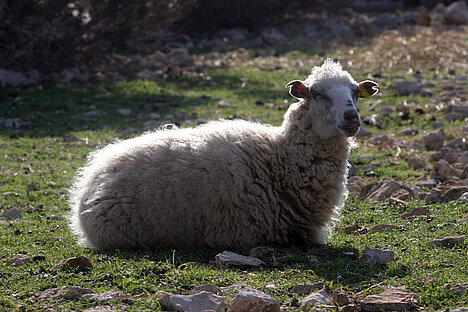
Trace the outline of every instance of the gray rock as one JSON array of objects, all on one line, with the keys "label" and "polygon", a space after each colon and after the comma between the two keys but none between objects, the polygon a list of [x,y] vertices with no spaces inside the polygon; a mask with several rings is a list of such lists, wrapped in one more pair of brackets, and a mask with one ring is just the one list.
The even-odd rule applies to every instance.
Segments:
[{"label": "gray rock", "polygon": [[399,134],[405,136],[413,136],[418,134],[419,133],[419,129],[415,127],[411,127],[403,130],[399,131]]},{"label": "gray rock", "polygon": [[74,67],[72,68],[66,68],[61,71],[57,74],[55,74],[55,79],[60,83],[64,84],[68,84],[71,82],[75,81],[84,82],[88,80],[90,78],[83,74],[82,74],[80,70],[78,68]]},{"label": "gray rock", "polygon": [[159,301],[161,304],[169,309],[176,311],[195,312],[199,312],[208,310],[219,311],[225,307],[225,298],[214,294],[207,291],[203,291],[192,295],[175,295],[165,292],[159,292]]},{"label": "gray rock", "polygon": [[460,204],[464,204],[468,203],[468,192],[466,192],[462,194],[456,201],[456,202]]},{"label": "gray rock", "polygon": [[205,285],[201,285],[195,286],[192,290],[192,294],[201,293],[199,292],[205,291],[210,292],[214,294],[217,294],[218,292],[218,288],[216,285],[212,284],[203,284]]},{"label": "gray rock", "polygon": [[218,107],[225,108],[227,108],[231,106],[231,103],[228,102],[224,100],[220,100],[219,102],[218,100]]},{"label": "gray rock", "polygon": [[403,311],[410,310],[415,308],[418,301],[418,295],[414,293],[410,293],[405,291],[404,287],[397,287],[393,288],[389,288],[380,294],[376,295],[370,295],[364,298],[361,302],[361,310],[366,312],[375,311]]},{"label": "gray rock", "polygon": [[442,147],[440,150],[430,156],[429,161],[434,162],[436,162],[442,159],[446,161],[451,164],[457,162],[461,155],[461,153],[450,147]]},{"label": "gray rock", "polygon": [[216,264],[219,266],[251,266],[255,267],[266,264],[263,261],[257,258],[250,257],[241,255],[228,251],[224,251],[224,252],[217,255],[216,256]]},{"label": "gray rock", "polygon": [[440,129],[438,128],[443,128],[444,126],[444,122],[442,121],[433,121],[431,124],[433,128]]},{"label": "gray rock", "polygon": [[137,78],[144,80],[152,80],[157,81],[162,79],[163,77],[164,79],[164,74],[162,70],[153,70],[145,69],[137,73]]},{"label": "gray rock", "polygon": [[461,0],[462,1],[457,1],[448,6],[445,11],[443,15],[443,19],[446,24],[459,25],[461,25],[468,24],[468,9],[467,5],[465,1]]},{"label": "gray rock", "polygon": [[41,77],[39,73],[35,70],[31,70],[25,74],[20,72],[4,70],[5,69],[0,69],[0,87],[10,87],[15,88],[29,86],[38,83]]},{"label": "gray rock", "polygon": [[304,311],[308,311],[308,309],[312,306],[317,306],[321,307],[325,306],[330,307],[334,307],[334,304],[332,299],[327,293],[326,289],[322,289],[309,295],[298,302],[299,308],[300,309]]},{"label": "gray rock", "polygon": [[468,152],[465,151],[459,158],[457,161],[463,168],[467,165],[468,165]]},{"label": "gray rock", "polygon": [[357,133],[356,137],[366,137],[372,135],[372,132],[361,126],[361,128],[359,130],[358,135]]},{"label": "gray rock", "polygon": [[372,144],[377,145],[379,145],[388,142],[389,140],[388,136],[387,136],[384,134],[378,134],[374,136],[371,142]]},{"label": "gray rock", "polygon": [[4,218],[8,220],[21,218],[22,217],[22,213],[21,210],[14,208],[7,208],[0,216],[2,218]]},{"label": "gray rock", "polygon": [[305,296],[310,294],[312,290],[320,290],[325,289],[327,292],[329,289],[328,285],[322,282],[316,282],[312,284],[300,284],[295,286],[291,288],[290,292],[293,293],[297,294],[300,296]]},{"label": "gray rock", "polygon": [[426,167],[426,163],[424,159],[420,157],[409,157],[407,160],[408,165],[413,168],[416,169],[422,169]]},{"label": "gray rock", "polygon": [[453,167],[453,166],[449,164],[446,160],[442,159],[441,159],[433,165],[432,177],[441,181],[445,181],[453,177],[460,178],[462,175],[462,171]]},{"label": "gray rock", "polygon": [[432,132],[427,135],[423,138],[424,142],[424,146],[429,150],[437,150],[441,148],[444,144],[444,134],[440,131],[436,131],[438,132]]},{"label": "gray rock", "polygon": [[439,183],[438,181],[434,180],[430,179],[432,180],[426,180],[420,181],[415,184],[416,187],[422,188],[426,188],[431,189],[437,186]]},{"label": "gray rock", "polygon": [[392,196],[393,193],[399,190],[403,189],[407,191],[411,194],[413,194],[412,190],[407,186],[401,183],[391,179],[387,179],[387,180],[375,182],[371,184],[364,186],[360,197],[368,201],[384,201]]},{"label": "gray rock", "polygon": [[275,259],[273,259],[275,252],[274,248],[273,248],[266,246],[260,246],[258,247],[252,248],[249,253],[249,257],[256,258],[260,259],[266,263],[271,262]]},{"label": "gray rock", "polygon": [[363,187],[365,183],[364,182],[362,178],[357,176],[352,176],[348,178],[347,183],[347,188],[350,194],[352,194],[358,196],[360,195]]},{"label": "gray rock", "polygon": [[7,261],[6,262],[5,266],[17,267],[21,266],[27,263],[31,263],[33,261],[27,255],[23,254],[17,254],[15,257]]},{"label": "gray rock", "polygon": [[366,264],[386,264],[386,263],[394,261],[395,254],[393,251],[389,250],[383,250],[367,248],[362,251],[361,258],[362,262]]},{"label": "gray rock", "polygon": [[465,236],[463,235],[459,235],[461,236],[448,236],[440,238],[434,240],[431,244],[437,247],[454,247],[454,246],[463,244],[465,241]]},{"label": "gray rock", "polygon": [[230,307],[229,312],[261,312],[265,311],[272,312],[280,312],[280,305],[278,301],[270,296],[260,291],[251,289],[249,288],[245,288],[238,293],[232,302]]},{"label": "gray rock", "polygon": [[426,207],[417,207],[408,212],[404,213],[399,216],[403,219],[406,219],[411,217],[414,216],[429,215],[430,213],[429,209]]},{"label": "gray rock", "polygon": [[399,94],[404,96],[414,94],[419,94],[423,88],[423,84],[416,80],[408,80],[400,79],[396,81],[395,82],[393,86]]},{"label": "gray rock", "polygon": [[36,298],[37,300],[50,299],[55,299],[61,296],[65,293],[67,292],[68,288],[67,286],[59,286],[61,287],[47,289],[39,292],[37,293]]},{"label": "gray rock", "polygon": [[451,312],[468,312],[468,307],[461,307],[454,309],[448,311]]},{"label": "gray rock", "polygon": [[118,108],[117,113],[123,116],[127,116],[131,114],[132,110],[128,108],[121,108],[123,109],[119,109]]},{"label": "gray rock", "polygon": [[262,32],[261,36],[264,41],[268,44],[274,44],[285,40],[286,38],[282,33],[275,28],[273,27],[274,28],[269,28]]}]

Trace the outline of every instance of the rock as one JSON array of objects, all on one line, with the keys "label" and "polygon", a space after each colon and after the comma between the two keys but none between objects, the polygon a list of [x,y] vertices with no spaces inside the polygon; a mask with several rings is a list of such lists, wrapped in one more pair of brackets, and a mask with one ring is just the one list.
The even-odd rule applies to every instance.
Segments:
[{"label": "rock", "polygon": [[123,109],[119,109],[118,108],[117,113],[123,116],[127,116],[131,114],[132,110],[128,108],[121,108]]},{"label": "rock", "polygon": [[359,306],[355,304],[351,304],[344,306],[339,310],[342,312],[355,312],[359,311]]},{"label": "rock", "polygon": [[73,300],[79,300],[79,299],[83,300],[85,298],[82,296],[92,294],[95,292],[93,290],[85,288],[83,288],[69,287],[66,292],[63,293],[63,297],[66,299]]},{"label": "rock", "polygon": [[424,188],[431,189],[437,186],[439,182],[431,179],[432,180],[426,180],[420,181],[415,184],[416,187],[420,188]]},{"label": "rock", "polygon": [[426,167],[426,163],[424,159],[420,157],[409,157],[407,160],[408,165],[413,168],[416,169],[422,169]]},{"label": "rock", "polygon": [[329,289],[328,285],[322,282],[316,282],[312,284],[303,284],[297,285],[291,288],[290,292],[298,295],[301,296],[309,295],[312,290],[320,290],[325,289],[328,293]]},{"label": "rock", "polygon": [[418,301],[418,295],[414,293],[410,293],[405,291],[404,287],[392,287],[377,295],[370,295],[364,298],[360,303],[362,311],[401,311],[410,310],[415,308]]},{"label": "rock", "polygon": [[465,168],[468,163],[468,152],[465,151],[459,158],[457,161],[461,166],[461,167]]},{"label": "rock", "polygon": [[326,289],[322,289],[309,295],[298,302],[299,309],[300,309],[307,312],[311,305],[312,306],[318,305],[321,307],[326,306],[330,307],[334,307],[334,304],[332,299],[327,293]]},{"label": "rock", "polygon": [[28,129],[32,128],[32,123],[23,121],[19,118],[8,118],[6,119],[0,119],[0,125],[3,125],[4,128],[11,129]]},{"label": "rock", "polygon": [[375,145],[379,145],[385,143],[389,141],[389,138],[384,134],[376,134],[371,141],[371,143]]},{"label": "rock", "polygon": [[224,251],[224,252],[217,255],[216,256],[216,264],[219,266],[223,266],[227,265],[230,266],[251,266],[255,267],[266,264],[261,260],[256,258],[241,255],[228,251]]},{"label": "rock", "polygon": [[441,149],[430,156],[429,161],[434,162],[436,162],[442,159],[446,160],[449,163],[454,163],[458,160],[461,155],[461,154],[454,149],[450,147],[442,147]]},{"label": "rock", "polygon": [[400,227],[398,226],[387,224],[377,224],[370,227],[369,228],[369,232],[380,232],[390,230],[400,229]]},{"label": "rock", "polygon": [[458,296],[462,296],[468,294],[468,283],[464,283],[464,284],[452,286],[448,284],[445,284],[444,287],[447,290],[452,293],[453,293]]},{"label": "rock", "polygon": [[164,74],[163,71],[159,70],[151,70],[145,69],[137,73],[137,75],[136,75],[138,79],[147,80],[152,80],[156,81],[160,80],[164,78]]},{"label": "rock", "polygon": [[460,149],[463,151],[467,151],[468,149],[467,138],[463,137],[459,137],[447,143],[446,146],[455,149]]},{"label": "rock", "polygon": [[438,132],[432,132],[427,135],[423,138],[424,142],[424,146],[429,150],[437,150],[441,148],[444,144],[444,134],[440,131],[436,131]]},{"label": "rock", "polygon": [[68,84],[74,81],[82,82],[86,82],[90,78],[86,75],[81,73],[81,71],[76,67],[72,67],[74,68],[66,68],[61,71],[57,74],[54,74],[55,77],[54,77],[57,81],[58,82],[62,84]]},{"label": "rock", "polygon": [[274,261],[274,257],[275,251],[273,248],[265,246],[261,246],[253,248],[252,248],[249,253],[249,257],[260,259],[266,263],[272,262]]},{"label": "rock", "polygon": [[335,291],[332,293],[332,297],[334,301],[335,302],[341,307],[351,304],[350,300],[349,300],[347,295],[343,293],[338,291]]},{"label": "rock", "polygon": [[95,292],[83,294],[82,297],[77,299],[83,299],[92,302],[102,302],[102,303],[111,301],[112,300],[124,300],[128,301],[131,297],[127,294],[119,291],[113,290],[109,290],[111,291],[106,291],[102,293],[95,293]]},{"label": "rock", "polygon": [[286,38],[281,32],[276,29],[277,28],[271,27],[273,28],[269,28],[262,32],[261,35],[262,39],[268,44],[274,44],[285,40]]},{"label": "rock", "polygon": [[460,204],[464,204],[468,203],[468,192],[466,192],[462,194],[456,201],[456,202]]},{"label": "rock", "polygon": [[41,76],[36,70],[29,70],[26,74],[21,72],[11,71],[0,69],[0,83],[1,87],[8,87],[15,88],[28,86],[39,83]]},{"label": "rock", "polygon": [[187,66],[191,63],[191,59],[188,50],[185,48],[178,48],[170,51],[167,55],[167,64],[171,67],[178,66],[183,67]]},{"label": "rock", "polygon": [[366,137],[372,135],[372,132],[361,126],[361,128],[359,130],[358,134],[355,136],[359,138],[360,137]]},{"label": "rock", "polygon": [[355,224],[348,226],[344,228],[344,233],[347,234],[351,234],[361,229],[361,228],[357,223],[353,223]]},{"label": "rock", "polygon": [[442,159],[436,163],[434,164],[433,169],[431,176],[435,179],[442,181],[445,181],[451,178],[451,177],[455,177],[460,178],[462,175],[462,171],[451,166],[446,160]]},{"label": "rock", "polygon": [[196,286],[192,289],[192,294],[200,293],[201,292],[205,291],[210,292],[214,294],[217,294],[218,292],[218,288],[216,285],[212,284],[206,284],[202,285]]},{"label": "rock", "polygon": [[229,312],[261,312],[265,311],[272,312],[280,311],[280,305],[278,301],[270,296],[262,292],[248,288],[245,288],[238,293],[232,302],[230,307]]},{"label": "rock", "polygon": [[415,127],[411,127],[403,130],[399,131],[399,134],[405,136],[413,136],[418,134],[419,133],[419,129]]},{"label": "rock", "polygon": [[444,126],[444,122],[442,121],[433,121],[431,124],[432,127],[436,129],[443,128]]},{"label": "rock", "polygon": [[62,286],[60,287],[47,289],[42,291],[38,292],[36,296],[36,300],[51,299],[55,299],[61,296],[65,293],[67,292],[68,288],[67,286]]},{"label": "rock", "polygon": [[403,189],[407,191],[411,194],[414,192],[407,186],[401,183],[391,179],[387,179],[387,180],[375,182],[364,186],[363,187],[360,197],[368,201],[378,201],[382,202],[391,197],[394,192]]},{"label": "rock", "polygon": [[357,196],[359,196],[365,183],[364,184],[364,180],[360,177],[356,176],[352,176],[348,178],[347,183],[347,188],[350,194]]},{"label": "rock", "polygon": [[396,81],[395,82],[393,86],[397,91],[399,94],[404,96],[413,94],[418,94],[422,90],[423,86],[419,81],[415,80],[408,80],[400,79]]},{"label": "rock", "polygon": [[446,24],[459,25],[463,25],[468,24],[468,9],[467,5],[465,1],[461,0],[462,1],[457,1],[448,6],[445,11],[443,15],[443,19]]},{"label": "rock", "polygon": [[465,236],[463,235],[459,236],[448,236],[436,239],[431,243],[433,246],[440,247],[454,247],[454,246],[463,244],[465,241]]},{"label": "rock", "polygon": [[215,36],[219,38],[225,38],[229,40],[227,41],[236,41],[238,42],[243,41],[247,38],[248,34],[248,31],[244,29],[240,28],[234,28],[230,29],[223,29],[218,32]]},{"label": "rock", "polygon": [[21,266],[27,263],[31,263],[33,261],[27,255],[23,254],[17,254],[15,257],[7,261],[6,262],[5,264],[6,266],[17,267]]},{"label": "rock", "polygon": [[393,251],[389,250],[369,249],[367,248],[362,251],[361,257],[361,261],[365,263],[366,264],[385,264],[389,262],[394,261],[395,254]]},{"label": "rock", "polygon": [[21,210],[14,208],[7,208],[0,216],[0,217],[9,220],[21,218],[22,214]]},{"label": "rock", "polygon": [[452,187],[449,189],[444,193],[442,195],[439,202],[447,202],[459,199],[465,192],[468,192],[468,186],[458,186],[456,187]]},{"label": "rock", "polygon": [[82,311],[85,312],[107,312],[126,311],[129,307],[129,306],[122,304],[120,304],[115,306],[105,305],[99,305],[88,308]]},{"label": "rock", "polygon": [[225,108],[227,108],[231,106],[231,103],[228,102],[224,100],[220,100],[219,102],[218,100],[218,107]]},{"label": "rock", "polygon": [[429,215],[430,213],[429,209],[426,207],[416,207],[418,208],[414,208],[412,211],[404,213],[400,216],[402,219],[406,219],[411,217],[414,216]]},{"label": "rock", "polygon": [[54,268],[61,267],[69,267],[74,268],[89,269],[93,267],[92,263],[91,262],[88,257],[84,256],[76,256],[78,257],[74,257],[59,261],[58,263],[54,265]]},{"label": "rock", "polygon": [[454,309],[448,311],[451,312],[468,312],[468,307],[461,307]]}]

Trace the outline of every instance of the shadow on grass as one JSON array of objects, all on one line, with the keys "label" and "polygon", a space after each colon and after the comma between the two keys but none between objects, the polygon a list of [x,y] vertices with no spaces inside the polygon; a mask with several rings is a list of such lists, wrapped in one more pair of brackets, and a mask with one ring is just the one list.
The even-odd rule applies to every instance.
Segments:
[{"label": "shadow on grass", "polygon": [[[155,122],[169,122],[162,120],[165,115],[187,110],[195,106],[205,106],[219,99],[202,95],[212,93],[225,95],[225,100],[230,101],[234,98],[239,98],[255,107],[255,101],[283,97],[289,97],[287,91],[272,85],[271,81],[264,82],[261,75],[249,72],[245,73],[238,71],[227,71],[221,74],[216,73],[211,76],[209,82],[201,79],[194,81],[184,77],[176,79],[167,79],[159,81],[126,81],[114,84],[109,83],[89,84],[53,85],[39,86],[22,89],[8,89],[0,98],[0,135],[5,135],[13,138],[18,137],[30,137],[63,136],[73,131],[107,129],[123,130],[129,128],[141,128],[144,121],[149,121],[149,113],[158,113],[162,117]],[[242,81],[246,76],[248,80],[247,87],[241,88]],[[235,115],[235,107],[224,111]],[[130,109],[129,114],[118,112],[122,109]]]},{"label": "shadow on grass", "polygon": [[[149,259],[157,263],[165,263],[181,270],[196,266],[201,266],[220,271],[233,271],[242,274],[250,272],[257,272],[278,274],[295,271],[297,276],[313,273],[314,278],[333,284],[340,284],[351,287],[356,287],[362,284],[384,280],[396,276],[404,276],[408,274],[407,269],[403,267],[389,268],[385,265],[366,265],[359,258],[359,251],[355,248],[344,246],[319,245],[311,247],[275,247],[275,254],[276,264],[268,261],[266,265],[254,268],[248,267],[234,267],[230,266],[218,267],[215,261],[215,256],[222,251],[206,249],[165,249],[161,248],[148,250],[138,250],[107,252],[102,253],[108,256],[116,256],[122,259],[129,260]],[[249,255],[249,250],[234,250],[234,252],[244,255]],[[316,261],[310,259],[318,259]]]}]

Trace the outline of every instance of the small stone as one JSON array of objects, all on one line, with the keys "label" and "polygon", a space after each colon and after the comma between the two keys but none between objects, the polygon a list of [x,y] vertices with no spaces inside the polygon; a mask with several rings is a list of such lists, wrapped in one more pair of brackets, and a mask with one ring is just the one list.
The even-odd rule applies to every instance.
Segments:
[{"label": "small stone", "polygon": [[219,266],[223,266],[227,265],[234,266],[251,266],[255,267],[266,264],[263,261],[257,258],[249,257],[241,255],[228,251],[224,251],[224,252],[217,255],[216,256],[216,264]]},{"label": "small stone", "polygon": [[217,294],[218,292],[218,288],[216,285],[212,284],[203,284],[205,285],[201,285],[195,286],[192,290],[192,294],[201,293],[199,292],[205,291],[210,292],[214,294]]},{"label": "small stone", "polygon": [[466,192],[462,194],[456,201],[456,202],[460,204],[464,204],[468,203],[468,192]]},{"label": "small stone", "polygon": [[400,189],[395,191],[391,194],[391,198],[389,199],[396,199],[399,204],[407,205],[406,204],[406,202],[403,202],[413,198],[413,194],[411,191],[411,194],[408,190],[404,189]]},{"label": "small stone", "polygon": [[18,267],[23,265],[27,263],[31,263],[32,261],[27,255],[23,254],[17,254],[15,257],[7,261],[5,265],[8,266],[14,267]]},{"label": "small stone", "polygon": [[128,108],[121,108],[123,109],[119,109],[118,108],[117,113],[123,116],[127,116],[131,114],[132,110]]},{"label": "small stone", "polygon": [[396,81],[395,82],[393,86],[397,91],[400,95],[404,95],[417,94],[422,90],[423,86],[419,81],[415,80],[408,80],[400,79]]},{"label": "small stone", "polygon": [[90,294],[94,293],[94,291],[90,289],[84,288],[82,288],[70,287],[63,295],[65,299],[74,300],[76,300],[83,299],[83,295]]},{"label": "small stone", "polygon": [[426,207],[417,207],[412,210],[412,211],[404,213],[400,216],[402,219],[406,219],[412,217],[412,216],[416,216],[429,215],[430,213],[429,209]]},{"label": "small stone", "polygon": [[355,224],[348,226],[344,228],[344,233],[347,234],[351,234],[361,229],[361,225],[360,227],[357,223],[353,223]]},{"label": "small stone", "polygon": [[424,181],[420,181],[415,184],[416,187],[423,188],[431,189],[437,186],[438,184],[438,182],[434,180],[422,180]]},{"label": "small stone", "polygon": [[459,296],[468,295],[468,283],[464,283],[460,285],[451,286],[450,284],[445,284],[444,287],[447,290]]},{"label": "small stone", "polygon": [[377,224],[375,225],[374,225],[369,228],[369,232],[379,232],[391,230],[395,230],[400,228],[401,227],[389,224]]},{"label": "small stone", "polygon": [[61,267],[68,267],[86,269],[92,268],[93,266],[91,262],[88,257],[84,256],[76,256],[78,257],[74,257],[63,260],[54,265],[54,268]]},{"label": "small stone", "polygon": [[387,179],[387,180],[375,182],[367,185],[363,186],[362,192],[360,196],[362,200],[363,199],[369,201],[376,201],[381,202],[391,197],[394,192],[403,189],[407,191],[411,194],[412,190],[407,186],[401,183],[391,179]]},{"label": "small stone", "polygon": [[384,134],[378,134],[374,136],[371,142],[372,144],[377,145],[379,145],[388,142],[389,140],[388,136],[387,136]]},{"label": "small stone", "polygon": [[441,159],[436,163],[434,164],[432,173],[431,175],[432,177],[441,181],[445,181],[452,177],[456,177],[460,178],[462,175],[462,171],[453,167],[453,166],[449,164],[446,160],[442,159]]},{"label": "small stone", "polygon": [[468,307],[461,307],[454,309],[448,311],[451,312],[468,312]]},{"label": "small stone", "polygon": [[22,214],[21,210],[14,208],[7,208],[0,216],[0,217],[4,218],[8,220],[14,219],[21,218]]},{"label": "small stone", "polygon": [[350,305],[343,306],[340,311],[343,312],[355,312],[359,311],[359,306],[355,304],[348,304]]},{"label": "small stone", "polygon": [[273,248],[265,246],[261,246],[253,248],[252,248],[249,253],[249,257],[256,258],[257,258],[265,262],[265,263],[272,262],[274,261],[274,257],[275,251]]},{"label": "small stone", "polygon": [[424,159],[420,157],[411,157],[407,159],[407,162],[409,166],[415,169],[422,169],[426,167],[426,163]]},{"label": "small stone", "polygon": [[310,306],[313,306],[318,305],[322,307],[323,306],[334,306],[333,300],[332,299],[327,293],[326,289],[322,289],[309,295],[301,300],[300,300],[298,304],[300,309],[304,311],[307,311]]},{"label": "small stone", "polygon": [[318,258],[314,255],[310,255],[309,258],[309,262],[312,263],[318,263],[320,262]]},{"label": "small stone", "polygon": [[280,311],[280,305],[278,301],[270,296],[262,292],[248,288],[245,288],[238,293],[232,302],[230,307],[229,312],[263,312],[261,311],[275,312]]},{"label": "small stone", "polygon": [[90,293],[84,293],[80,299],[92,302],[101,302],[103,303],[108,302],[112,300],[124,300],[129,301],[131,297],[127,294],[119,291],[113,290],[109,290],[111,291],[106,291],[102,293],[96,293],[91,291]]},{"label": "small stone", "polygon": [[432,132],[427,135],[423,138],[424,142],[424,146],[429,150],[437,150],[441,148],[444,144],[444,134],[440,131],[436,131],[438,132]]},{"label": "small stone", "polygon": [[336,291],[332,293],[332,297],[333,299],[339,306],[343,306],[348,305],[351,303],[347,295],[341,292],[337,291]]},{"label": "small stone", "polygon": [[394,261],[395,254],[394,252],[390,250],[368,249],[364,249],[362,252],[361,256],[361,260],[366,264],[385,264],[389,262]]},{"label": "small stone", "polygon": [[448,236],[436,239],[431,244],[437,247],[454,247],[454,246],[463,244],[465,241],[465,236],[463,235],[459,236]]},{"label": "small stone", "polygon": [[358,196],[361,194],[362,188],[364,185],[365,184],[363,179],[360,177],[356,176],[352,176],[348,178],[347,183],[347,188],[350,194],[352,194]]},{"label": "small stone", "polygon": [[468,7],[465,1],[456,1],[448,6],[445,11],[443,15],[444,22],[447,24],[457,25],[461,25],[468,24]]},{"label": "small stone", "polygon": [[36,300],[51,299],[55,299],[63,295],[68,289],[69,288],[65,286],[61,286],[61,287],[47,289],[42,291],[38,292],[36,296]]},{"label": "small stone", "polygon": [[418,134],[419,133],[419,129],[414,127],[412,127],[399,131],[399,134],[405,136],[413,136]]},{"label": "small stone", "polygon": [[361,127],[357,135],[355,136],[359,138],[360,137],[366,137],[372,135],[372,132],[365,128],[361,126]]},{"label": "small stone", "polygon": [[364,298],[361,302],[361,310],[365,312],[376,311],[403,311],[410,310],[416,307],[416,305],[418,302],[418,295],[414,293],[410,293],[405,291],[404,287],[394,287],[386,290],[380,294],[376,295],[370,295]]},{"label": "small stone", "polygon": [[227,108],[231,106],[231,103],[224,100],[220,100],[218,103],[218,107],[225,108]]},{"label": "small stone", "polygon": [[444,122],[442,121],[433,121],[431,124],[432,127],[436,129],[443,128],[444,126]]},{"label": "small stone", "polygon": [[298,295],[301,296],[309,295],[312,290],[319,290],[324,289],[329,292],[329,288],[328,285],[322,282],[316,282],[312,284],[303,284],[297,285],[291,288],[290,292]]}]

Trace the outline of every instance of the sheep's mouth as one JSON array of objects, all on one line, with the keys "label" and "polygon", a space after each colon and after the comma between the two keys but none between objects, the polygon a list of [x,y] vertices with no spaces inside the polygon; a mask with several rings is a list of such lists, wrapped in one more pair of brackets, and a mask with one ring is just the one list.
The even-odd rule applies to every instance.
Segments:
[{"label": "sheep's mouth", "polygon": [[356,136],[360,129],[360,125],[350,125],[348,126],[338,126],[338,129],[345,135],[349,137]]}]

